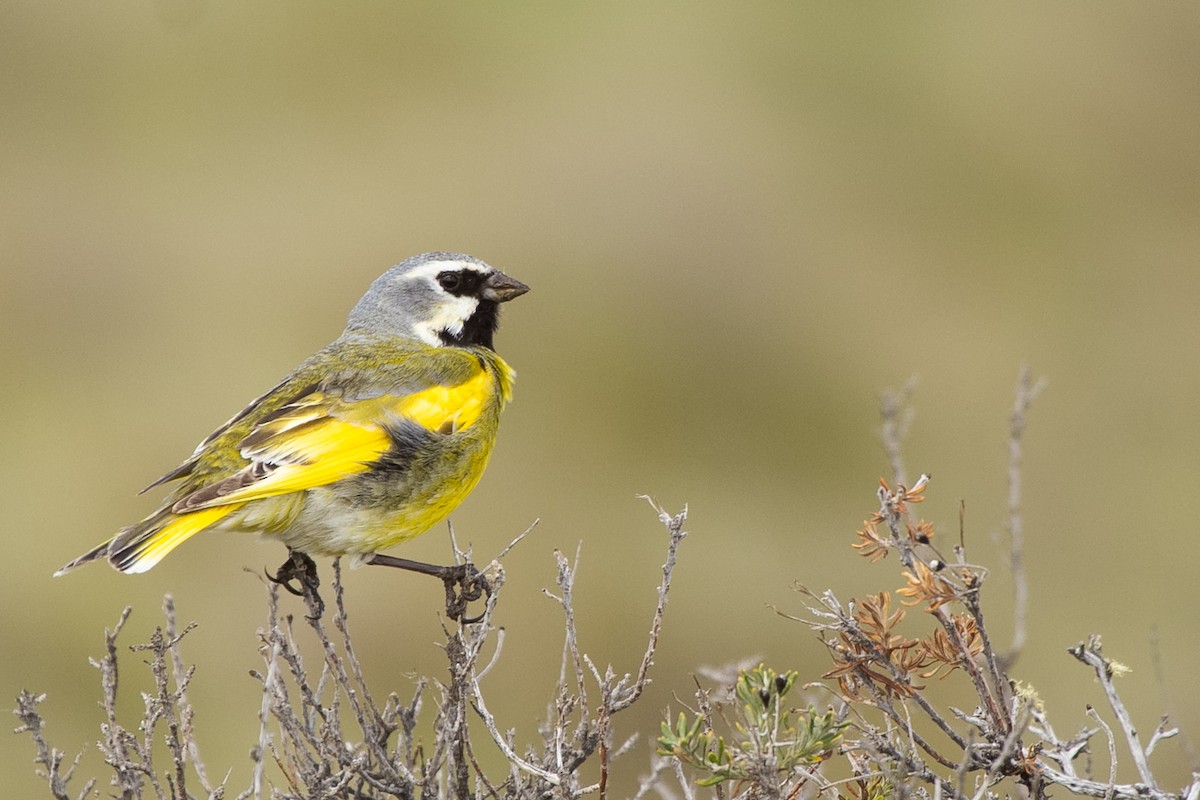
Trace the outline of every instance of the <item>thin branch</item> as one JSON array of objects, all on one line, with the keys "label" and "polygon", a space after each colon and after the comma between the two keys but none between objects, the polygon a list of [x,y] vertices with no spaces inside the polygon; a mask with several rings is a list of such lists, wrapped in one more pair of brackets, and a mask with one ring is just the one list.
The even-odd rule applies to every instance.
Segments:
[{"label": "thin branch", "polygon": [[916,388],[919,376],[912,374],[900,390],[885,390],[881,399],[881,438],[892,476],[897,484],[908,485],[902,459],[902,444],[914,415],[910,402]]},{"label": "thin branch", "polygon": [[570,563],[561,551],[555,550],[554,554],[557,565],[557,575],[556,582],[562,593],[560,597],[544,592],[559,602],[563,609],[565,634],[563,656],[559,681],[560,686],[565,692],[566,682],[565,671],[569,662],[573,667],[576,692],[586,715],[587,698],[583,664],[578,644],[573,595],[575,577],[582,551],[582,541],[577,544],[574,562]]},{"label": "thin branch", "polygon": [[955,763],[939,753],[932,745],[913,729],[911,722],[897,712],[887,695],[879,690],[873,681],[863,681],[871,692],[873,703],[889,717],[900,728],[908,735],[911,743],[919,747],[929,756],[943,766],[952,769],[956,767]]},{"label": "thin branch", "polygon": [[1109,774],[1108,789],[1105,796],[1106,800],[1110,800],[1114,797],[1117,766],[1117,756],[1113,732],[1111,728],[1099,715],[1089,703],[1087,710],[1088,715],[1097,721],[1105,733],[1108,746],[1109,762]]},{"label": "thin branch", "polygon": [[682,762],[674,758],[673,763],[675,776],[683,792],[685,800],[695,800],[695,794],[692,785],[683,772]]},{"label": "thin branch", "polygon": [[1043,764],[1041,770],[1046,782],[1059,785],[1074,794],[1100,798],[1113,798],[1117,800],[1180,800],[1181,797],[1192,798],[1194,794],[1200,797],[1200,779],[1192,784],[1182,793],[1167,792],[1159,789],[1153,789],[1143,784],[1121,784],[1101,782],[1068,775]]},{"label": "thin branch", "polygon": [[557,775],[535,765],[519,756],[498,729],[494,717],[488,709],[483,697],[477,678],[472,678],[469,683],[472,699],[472,704],[476,712],[483,721],[486,729],[509,762],[522,771],[539,778],[556,787],[562,785],[562,779]]},{"label": "thin branch", "polygon": [[1164,716],[1152,735],[1150,740],[1146,747],[1146,755],[1150,756],[1159,742],[1168,739],[1173,738],[1179,734],[1179,729],[1175,727],[1168,727],[1169,723],[1169,719]]},{"label": "thin branch", "polygon": [[970,678],[991,722],[999,733],[1006,734],[1012,729],[1012,722],[1008,717],[1003,703],[997,700],[976,659],[972,656],[968,645],[949,614],[940,607],[932,611],[933,615],[941,624],[958,652],[962,654],[961,666]]},{"label": "thin branch", "polygon": [[277,615],[278,607],[278,584],[271,583],[268,590],[268,622],[270,633],[265,635],[267,672],[262,676],[263,692],[259,713],[259,734],[257,743],[251,752],[253,766],[251,786],[238,800],[244,800],[248,797],[260,798],[263,796],[266,755],[272,741],[269,729],[274,688],[279,680],[279,676],[282,635],[278,627]]},{"label": "thin branch", "polygon": [[1021,744],[1020,738],[1026,729],[1031,719],[1031,712],[1028,706],[1022,705],[1021,710],[1014,722],[1003,743],[1000,750],[987,770],[986,779],[975,797],[978,800],[983,798],[985,789],[1009,771],[1010,761],[1020,748]]},{"label": "thin branch", "polygon": [[653,789],[658,789],[662,774],[675,763],[679,763],[674,758],[659,756],[651,759],[650,774],[641,777],[637,791],[631,800],[641,800]]},{"label": "thin branch", "polygon": [[1021,482],[1022,438],[1026,424],[1026,416],[1031,405],[1044,388],[1046,383],[1043,378],[1031,383],[1030,369],[1027,364],[1021,364],[1019,372],[1013,410],[1010,417],[1008,525],[1010,544],[1010,566],[1013,578],[1014,594],[1014,629],[1012,642],[1009,651],[1002,661],[1005,671],[1009,670],[1018,658],[1025,644],[1028,609],[1028,586],[1024,563],[1024,536],[1021,509]]},{"label": "thin branch", "polygon": [[[1012,694],[1008,677],[1004,671],[993,648],[990,635],[985,624],[982,600],[983,574],[975,572],[976,579],[973,587],[963,595],[962,601],[969,614],[974,618],[983,648],[984,662],[987,667],[988,679],[999,693],[1001,705],[1011,713],[1012,705]],[[961,563],[962,550],[961,546],[955,550],[959,553]],[[1008,719],[1007,714],[1002,717]]]},{"label": "thin branch", "polygon": [[[29,733],[34,743],[36,750],[35,763],[42,765],[46,769],[37,773],[47,781],[50,791],[55,800],[71,800],[68,790],[70,780],[83,755],[82,749],[64,775],[60,770],[64,757],[63,752],[49,745],[44,736],[44,721],[37,706],[45,700],[46,694],[35,695],[28,691],[21,691],[17,698],[17,706],[13,713],[21,720],[21,725],[15,729],[14,733]],[[89,795],[95,783],[94,779],[87,782],[79,798]]]},{"label": "thin branch", "polygon": [[1153,789],[1158,789],[1149,766],[1145,750],[1141,747],[1136,729],[1113,684],[1113,669],[1112,662],[1103,656],[1099,636],[1091,636],[1087,642],[1068,649],[1069,653],[1082,662],[1093,668],[1125,736],[1128,747],[1143,783]]},{"label": "thin branch", "polygon": [[662,579],[659,586],[658,601],[652,619],[646,648],[634,683],[619,697],[615,698],[609,713],[616,713],[629,707],[639,699],[648,681],[648,674],[657,646],[669,593],[671,580],[675,568],[678,549],[688,532],[683,527],[687,519],[688,510],[686,506],[678,513],[674,515],[669,514],[650,497],[642,496],[659,515],[659,520],[667,529],[670,536],[666,560],[662,567]]},{"label": "thin branch", "polygon": [[166,633],[171,644],[169,651],[176,690],[176,701],[179,707],[182,742],[191,764],[197,775],[204,790],[211,795],[216,791],[209,781],[204,763],[200,755],[198,743],[195,739],[193,725],[194,711],[188,699],[187,691],[193,668],[186,668],[179,645],[182,635],[177,634],[176,614],[173,597],[168,593],[164,598],[163,610],[166,621]]}]

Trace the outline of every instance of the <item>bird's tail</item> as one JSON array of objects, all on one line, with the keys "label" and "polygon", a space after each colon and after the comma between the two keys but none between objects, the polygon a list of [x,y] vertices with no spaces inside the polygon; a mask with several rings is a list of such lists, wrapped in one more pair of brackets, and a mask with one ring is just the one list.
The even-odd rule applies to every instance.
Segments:
[{"label": "bird's tail", "polygon": [[54,573],[54,577],[58,577],[84,564],[101,558],[107,556],[109,546],[112,540],[108,540],[69,562]]},{"label": "bird's tail", "polygon": [[83,564],[106,557],[114,568],[124,573],[140,573],[149,570],[171,551],[195,534],[209,527],[239,508],[243,504],[231,504],[178,515],[165,509],[136,525],[124,529],[114,537],[68,563],[54,573],[57,578]]}]

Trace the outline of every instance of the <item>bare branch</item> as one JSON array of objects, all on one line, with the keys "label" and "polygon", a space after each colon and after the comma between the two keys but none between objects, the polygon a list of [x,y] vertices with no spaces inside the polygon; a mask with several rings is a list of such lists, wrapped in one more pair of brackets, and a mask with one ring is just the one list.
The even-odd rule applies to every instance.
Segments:
[{"label": "bare branch", "polygon": [[1021,509],[1021,479],[1022,439],[1026,424],[1026,416],[1031,405],[1047,384],[1043,378],[1031,383],[1030,369],[1027,364],[1021,364],[1019,371],[1014,405],[1010,420],[1009,453],[1009,489],[1008,510],[1009,514],[1010,564],[1014,588],[1014,629],[1013,638],[1009,651],[1001,661],[1003,670],[1009,670],[1019,657],[1026,641],[1026,624],[1028,613],[1028,587],[1024,564],[1024,536]]},{"label": "bare branch", "polygon": [[[36,750],[35,763],[44,767],[44,771],[39,770],[38,775],[47,781],[50,791],[55,800],[71,800],[68,790],[68,784],[83,754],[82,749],[64,775],[61,771],[64,754],[59,750],[50,746],[44,736],[44,722],[37,707],[47,698],[45,694],[35,695],[28,691],[20,691],[17,700],[17,706],[13,713],[21,720],[21,725],[15,729],[14,733],[29,733],[35,745]],[[79,797],[85,797],[90,794],[95,782],[89,779]]]},{"label": "bare branch", "polygon": [[1109,763],[1109,775],[1108,788],[1105,796],[1106,800],[1110,800],[1114,797],[1117,766],[1117,756],[1112,728],[1100,717],[1090,704],[1087,708],[1088,715],[1098,722],[1105,733],[1108,745]]},{"label": "bare branch", "polygon": [[657,646],[673,573],[675,568],[678,549],[688,532],[683,527],[686,522],[688,513],[686,505],[678,514],[670,515],[649,496],[643,496],[659,516],[660,522],[668,529],[669,541],[666,560],[662,567],[662,579],[659,586],[658,601],[652,619],[646,649],[634,683],[624,694],[615,699],[609,713],[616,713],[629,707],[639,699],[648,681],[648,674]]},{"label": "bare branch", "polygon": [[1082,662],[1092,667],[1104,691],[1109,704],[1117,718],[1140,776],[1144,784],[1152,789],[1158,789],[1149,767],[1146,751],[1141,747],[1136,729],[1113,684],[1114,664],[1102,655],[1100,636],[1091,636],[1088,640],[1068,649],[1069,653]]},{"label": "bare branch", "polygon": [[1155,730],[1145,750],[1147,756],[1152,754],[1158,742],[1171,738],[1173,738],[1179,734],[1179,729],[1174,727],[1168,728],[1169,722],[1168,718],[1164,716]]},{"label": "bare branch", "polygon": [[918,376],[914,373],[898,391],[885,390],[881,399],[881,436],[884,449],[894,481],[899,484],[908,484],[902,460],[902,443],[905,438],[914,415],[911,405],[911,400],[917,386]]}]

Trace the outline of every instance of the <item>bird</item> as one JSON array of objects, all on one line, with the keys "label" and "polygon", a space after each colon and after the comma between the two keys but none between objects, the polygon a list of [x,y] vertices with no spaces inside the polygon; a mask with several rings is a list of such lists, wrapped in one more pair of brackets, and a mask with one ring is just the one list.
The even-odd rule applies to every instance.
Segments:
[{"label": "bird", "polygon": [[501,304],[527,293],[530,287],[476,258],[462,253],[432,252],[411,257],[384,272],[353,307],[342,335],[301,363],[290,374],[203,440],[186,460],[142,491],[173,483],[174,488],[155,511],[55,571],[57,577],[89,562],[106,560],[121,573],[145,573],[191,537],[209,530],[249,532],[280,540],[288,548],[289,560],[270,577],[298,594],[319,584],[311,556],[350,556],[354,565],[376,563],[447,576],[440,568],[379,553],[427,531],[447,518],[477,485],[492,452],[502,410],[511,398],[515,373],[493,348]]}]

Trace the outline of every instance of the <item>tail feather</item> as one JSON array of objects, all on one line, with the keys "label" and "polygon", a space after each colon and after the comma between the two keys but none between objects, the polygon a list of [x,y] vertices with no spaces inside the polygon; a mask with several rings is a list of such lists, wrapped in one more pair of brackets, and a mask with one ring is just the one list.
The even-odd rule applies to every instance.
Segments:
[{"label": "tail feather", "polygon": [[54,576],[61,575],[85,563],[106,557],[114,568],[124,573],[141,573],[149,570],[174,549],[195,534],[209,527],[239,508],[243,504],[232,504],[179,515],[165,510],[134,526],[124,529],[114,537],[75,559],[57,571]]},{"label": "tail feather", "polygon": [[80,556],[74,559],[53,573],[53,577],[59,577],[76,568],[86,563],[106,557],[108,553],[109,547],[113,539],[104,542]]},{"label": "tail feather", "polygon": [[139,532],[136,527],[118,535],[109,546],[108,559],[117,570],[126,573],[141,573],[149,570],[174,549],[195,534],[208,527],[238,508],[239,504],[212,508],[181,515],[171,515],[166,525]]}]

